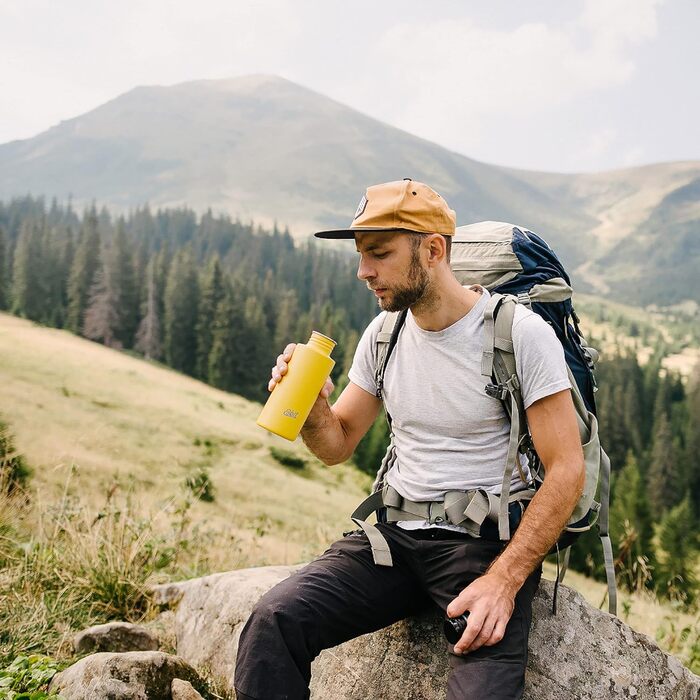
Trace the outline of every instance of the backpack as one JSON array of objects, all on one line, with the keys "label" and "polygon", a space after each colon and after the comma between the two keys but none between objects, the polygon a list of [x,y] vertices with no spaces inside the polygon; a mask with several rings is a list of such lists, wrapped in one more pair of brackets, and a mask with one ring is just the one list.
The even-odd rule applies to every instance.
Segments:
[{"label": "backpack", "polygon": [[[523,304],[542,317],[552,327],[564,350],[586,465],[586,475],[583,493],[555,548],[559,570],[559,550],[565,550],[563,570],[557,573],[557,584],[563,580],[568,560],[569,548],[581,532],[588,530],[597,522],[604,555],[610,613],[616,614],[616,592],[612,548],[608,530],[609,506],[610,462],[599,441],[594,392],[596,388],[593,370],[599,353],[586,345],[571,301],[572,291],[569,277],[556,255],[544,240],[529,230],[507,223],[486,221],[457,228],[452,241],[451,268],[462,285],[479,285],[489,290],[491,297],[484,312],[484,348],[482,356],[482,373],[487,394],[502,401],[511,424],[509,447],[501,493],[497,508],[499,539],[509,540],[509,493],[512,473],[518,464],[518,453],[527,454],[533,481],[530,485],[535,491],[544,477],[542,466],[533,448],[516,373],[512,337],[512,324],[516,304]],[[407,312],[387,313],[377,338],[376,394],[381,398],[385,370]],[[391,419],[388,415],[391,440],[372,489],[375,494],[385,489],[384,477],[394,460]],[[599,490],[599,503],[594,499]]]}]

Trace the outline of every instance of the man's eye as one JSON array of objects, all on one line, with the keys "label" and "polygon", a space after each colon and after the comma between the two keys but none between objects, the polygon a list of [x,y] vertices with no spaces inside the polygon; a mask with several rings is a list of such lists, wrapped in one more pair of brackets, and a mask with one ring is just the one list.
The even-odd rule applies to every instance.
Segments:
[{"label": "man's eye", "polygon": [[382,259],[386,257],[389,254],[386,252],[382,253],[375,253],[374,257],[378,259]]}]

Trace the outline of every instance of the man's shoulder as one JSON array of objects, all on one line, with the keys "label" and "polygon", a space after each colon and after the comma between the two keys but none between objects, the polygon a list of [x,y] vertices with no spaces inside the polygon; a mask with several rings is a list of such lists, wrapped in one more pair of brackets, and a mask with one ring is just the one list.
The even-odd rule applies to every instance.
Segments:
[{"label": "man's shoulder", "polygon": [[554,332],[551,326],[538,314],[522,304],[516,304],[514,311],[512,331],[513,339],[537,335],[543,333],[548,334]]}]

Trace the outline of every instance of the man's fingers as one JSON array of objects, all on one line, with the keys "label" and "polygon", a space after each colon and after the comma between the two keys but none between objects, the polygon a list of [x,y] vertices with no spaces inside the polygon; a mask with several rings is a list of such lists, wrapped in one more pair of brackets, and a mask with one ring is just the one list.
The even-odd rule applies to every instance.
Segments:
[{"label": "man's fingers", "polygon": [[[474,641],[481,632],[485,621],[484,618],[480,617],[473,613],[468,617],[466,629],[459,641],[454,646],[454,652],[457,654],[462,654],[470,649]],[[489,629],[489,635],[491,630]]]},{"label": "man's fingers", "polygon": [[276,363],[271,370],[271,379],[268,384],[268,390],[271,391],[275,388],[276,384],[280,382],[282,377],[288,372],[288,363],[296,347],[296,343],[290,343],[285,348],[283,352],[276,358]]},{"label": "man's fingers", "polygon": [[484,643],[485,646],[492,646],[496,644],[502,640],[505,634],[505,630],[507,625],[507,621],[499,620],[495,626],[489,640]]},{"label": "man's fingers", "polygon": [[332,380],[328,378],[325,383],[320,392],[320,396],[325,399],[329,398],[332,393],[333,393],[334,387]]},{"label": "man's fingers", "polygon": [[467,648],[468,652],[474,651],[482,646],[486,645],[492,637],[495,625],[488,617],[482,626],[480,631],[472,643]]},{"label": "man's fingers", "polygon": [[447,615],[452,618],[459,616],[469,609],[470,597],[464,593],[468,589],[464,589],[457,597],[450,602],[446,609]]},{"label": "man's fingers", "polygon": [[277,358],[276,364],[272,371],[278,370],[280,374],[286,373],[288,365],[287,364],[287,360],[285,360],[286,354],[280,354]]}]

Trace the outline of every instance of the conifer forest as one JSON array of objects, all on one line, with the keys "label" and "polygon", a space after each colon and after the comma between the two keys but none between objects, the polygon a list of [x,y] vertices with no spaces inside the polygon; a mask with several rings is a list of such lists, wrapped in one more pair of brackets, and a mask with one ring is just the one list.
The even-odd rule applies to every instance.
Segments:
[{"label": "conifer forest", "polygon": [[[201,215],[184,208],[151,211],[145,207],[117,217],[95,206],[78,213],[72,207],[25,196],[0,205],[0,309],[48,326],[66,329],[90,340],[156,361],[222,389],[255,401],[265,401],[270,367],[288,342],[305,342],[314,328],[338,341],[332,378],[341,391],[358,338],[377,310],[374,298],[355,277],[356,263],[351,243],[347,252],[311,242],[295,243],[288,231],[270,230],[209,212]],[[661,345],[643,365],[632,351],[609,354],[598,363],[596,399],[602,438],[612,464],[611,528],[619,584],[633,591],[645,588],[684,607],[692,607],[700,595],[697,564],[700,550],[700,364],[688,381],[662,367],[664,349]],[[379,418],[355,451],[354,460],[358,468],[374,474],[387,445],[387,423]],[[595,528],[581,537],[571,553],[571,567],[603,579],[601,550]]]}]

